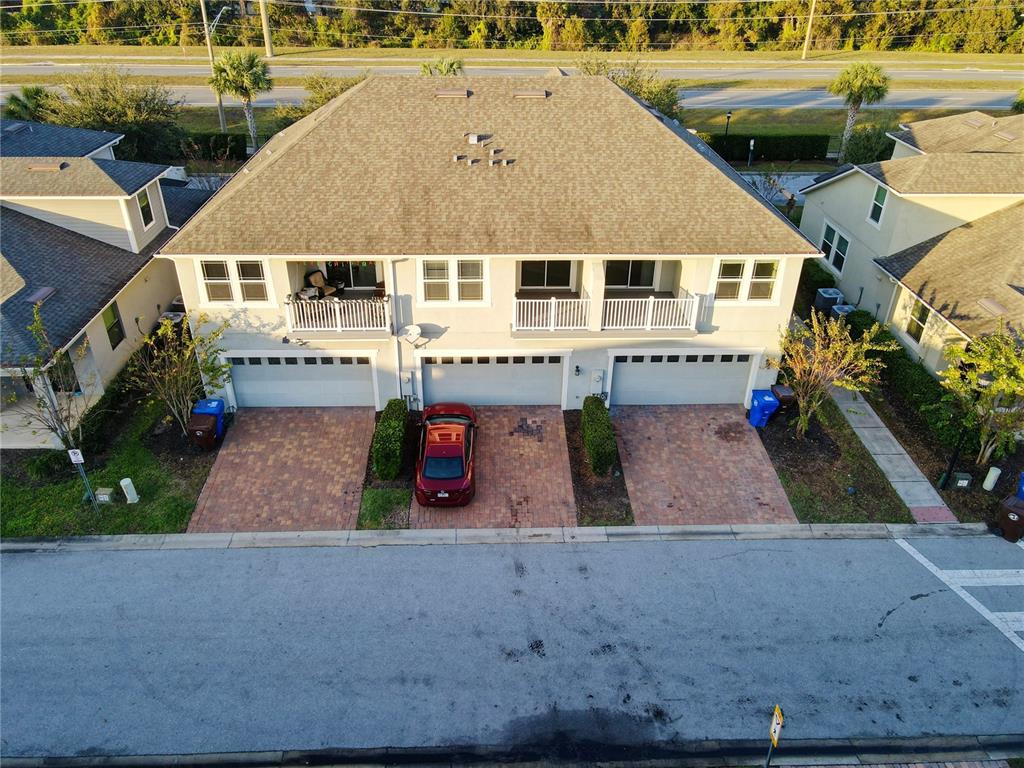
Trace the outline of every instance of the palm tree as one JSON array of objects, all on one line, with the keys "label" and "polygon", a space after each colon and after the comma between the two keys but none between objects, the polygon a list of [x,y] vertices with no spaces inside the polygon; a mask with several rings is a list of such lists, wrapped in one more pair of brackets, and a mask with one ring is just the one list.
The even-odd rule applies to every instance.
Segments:
[{"label": "palm tree", "polygon": [[843,134],[839,158],[840,163],[844,160],[848,143],[859,111],[863,104],[874,104],[884,99],[889,89],[890,79],[878,65],[858,62],[848,65],[829,85],[827,90],[834,95],[843,97],[848,107],[847,119]]},{"label": "palm tree", "polygon": [[5,106],[6,115],[13,119],[37,122],[45,121],[49,103],[54,96],[48,90],[41,86],[23,86],[18,93],[10,94]]},{"label": "palm tree", "polygon": [[256,52],[229,51],[220,55],[213,63],[213,75],[208,81],[214,91],[222,95],[226,94],[238,98],[242,104],[249,132],[255,150],[258,146],[257,130],[251,101],[259,94],[271,90],[274,85],[266,63]]}]

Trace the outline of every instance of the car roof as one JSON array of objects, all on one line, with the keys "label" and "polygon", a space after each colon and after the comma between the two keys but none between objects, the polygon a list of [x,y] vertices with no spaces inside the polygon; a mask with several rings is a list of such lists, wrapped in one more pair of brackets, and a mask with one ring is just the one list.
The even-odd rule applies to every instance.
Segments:
[{"label": "car roof", "polygon": [[430,456],[445,457],[458,456],[462,454],[466,430],[466,425],[462,423],[441,422],[426,424],[426,453]]}]

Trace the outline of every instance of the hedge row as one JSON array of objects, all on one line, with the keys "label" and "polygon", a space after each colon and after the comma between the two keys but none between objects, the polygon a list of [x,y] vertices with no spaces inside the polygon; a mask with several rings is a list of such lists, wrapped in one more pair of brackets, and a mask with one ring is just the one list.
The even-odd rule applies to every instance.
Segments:
[{"label": "hedge row", "polygon": [[210,132],[188,132],[187,141],[194,145],[199,159],[210,160],[217,160],[226,159],[243,161],[247,159],[247,138],[245,134]]},{"label": "hedge row", "polygon": [[583,442],[592,471],[599,476],[606,475],[614,463],[617,456],[617,449],[610,415],[604,401],[598,396],[589,396],[584,399],[581,418]]},{"label": "hedge row", "polygon": [[373,470],[379,479],[387,481],[396,479],[401,469],[408,412],[405,400],[397,398],[388,401],[376,425],[371,446],[371,454]]},{"label": "hedge row", "polygon": [[747,161],[750,153],[750,141],[754,139],[754,161],[779,161],[810,160],[823,161],[827,159],[830,138],[829,134],[755,135],[729,134],[730,135],[699,133],[700,138],[710,145],[715,152],[728,161]]}]

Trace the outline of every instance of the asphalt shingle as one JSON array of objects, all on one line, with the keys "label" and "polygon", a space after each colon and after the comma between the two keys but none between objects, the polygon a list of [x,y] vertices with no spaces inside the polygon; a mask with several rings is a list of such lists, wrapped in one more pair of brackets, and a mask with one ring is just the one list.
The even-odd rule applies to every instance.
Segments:
[{"label": "asphalt shingle", "polygon": [[908,123],[903,130],[890,132],[891,136],[926,153],[974,152],[1014,153],[1019,154],[1024,153],[1024,114],[995,118],[979,111]]},{"label": "asphalt shingle", "polygon": [[122,138],[121,134],[111,132],[61,126],[18,120],[0,118],[0,156],[11,157],[83,157]]},{"label": "asphalt shingle", "polygon": [[213,195],[213,190],[191,188],[161,180],[161,189],[168,218],[168,222],[171,226],[180,227]]},{"label": "asphalt shingle", "polygon": [[2,157],[0,161],[0,195],[7,197],[29,196],[40,197],[82,196],[87,197],[121,197],[130,196],[168,170],[168,166],[119,160],[73,157]]}]

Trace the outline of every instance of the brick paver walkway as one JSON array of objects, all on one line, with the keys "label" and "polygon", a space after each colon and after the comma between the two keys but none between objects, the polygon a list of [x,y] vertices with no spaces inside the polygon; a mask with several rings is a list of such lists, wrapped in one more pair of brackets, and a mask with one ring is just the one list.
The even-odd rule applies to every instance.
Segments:
[{"label": "brick paver walkway", "polygon": [[279,408],[241,409],[229,431],[202,492],[189,525],[188,532],[324,530],[355,529],[370,443],[374,427],[373,407],[338,407],[334,408]]},{"label": "brick paver walkway", "polygon": [[785,493],[756,431],[746,423],[742,407],[723,405],[697,405],[693,406],[619,406],[612,409],[626,484],[637,525],[793,523],[797,521]]},{"label": "brick paver walkway", "polygon": [[476,446],[476,495],[474,501],[462,508],[423,508],[413,500],[410,516],[410,528],[537,527],[576,526],[576,512],[562,412],[557,406],[489,406],[477,408],[479,427]]}]

